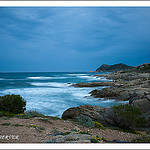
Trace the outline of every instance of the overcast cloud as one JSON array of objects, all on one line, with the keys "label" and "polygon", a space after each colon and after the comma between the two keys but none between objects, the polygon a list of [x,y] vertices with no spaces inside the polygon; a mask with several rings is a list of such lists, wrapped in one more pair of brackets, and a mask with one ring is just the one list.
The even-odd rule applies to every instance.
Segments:
[{"label": "overcast cloud", "polygon": [[0,9],[0,72],[11,71],[84,71],[95,70],[102,64],[107,64],[124,63],[129,65],[136,66],[146,62],[148,63],[150,59],[150,8],[129,8],[121,7],[123,8],[108,7],[57,7],[27,7],[17,7],[1,8]]}]

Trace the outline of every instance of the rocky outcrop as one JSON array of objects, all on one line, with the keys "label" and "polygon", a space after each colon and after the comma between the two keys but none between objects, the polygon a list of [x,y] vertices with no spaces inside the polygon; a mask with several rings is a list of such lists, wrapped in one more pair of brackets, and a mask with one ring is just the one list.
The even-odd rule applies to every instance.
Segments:
[{"label": "rocky outcrop", "polygon": [[92,136],[87,134],[71,134],[67,135],[64,136],[62,135],[58,135],[54,137],[49,141],[46,142],[49,143],[91,143]]},{"label": "rocky outcrop", "polygon": [[141,72],[146,72],[150,73],[150,63],[146,63],[141,65],[140,65],[136,67],[135,66],[136,71]]},{"label": "rocky outcrop", "polygon": [[113,109],[110,107],[102,107],[96,106],[86,105],[82,105],[78,107],[73,107],[68,109],[63,113],[62,118],[65,119],[76,119],[76,117],[80,115],[84,115],[90,117],[93,121],[97,121],[103,124],[103,125],[107,125],[109,124],[114,125],[115,123],[113,119],[114,118]]},{"label": "rocky outcrop", "polygon": [[95,70],[98,72],[114,72],[122,70],[132,69],[134,67],[126,65],[122,63],[118,63],[120,64],[108,65],[104,64],[102,65],[97,69]]},{"label": "rocky outcrop", "polygon": [[[113,99],[123,101],[129,101],[129,105],[130,104],[134,107],[135,107],[139,108],[145,117],[147,122],[147,126],[149,126],[150,127],[150,80],[150,74],[148,73],[133,72],[129,72],[119,71],[120,72],[110,73],[112,74],[95,75],[98,77],[104,77],[109,79],[113,79],[113,81],[111,82],[101,82],[83,83],[79,83],[72,85],[75,87],[90,87],[105,86],[109,86],[106,88],[104,88],[100,90],[96,89],[90,92],[91,96],[95,97],[96,98],[101,98],[98,100]],[[90,106],[86,105],[88,106],[82,106],[75,108],[71,108],[66,111],[63,115],[64,118],[72,119],[81,114],[86,115],[93,119],[105,124],[111,124],[111,125],[115,124],[114,120],[115,121],[113,113],[111,108],[102,108],[95,106]]]},{"label": "rocky outcrop", "polygon": [[99,74],[95,75],[97,77],[106,77],[108,79],[112,79],[116,81],[128,81],[140,79],[142,80],[143,79],[149,78],[150,77],[149,73],[144,73],[134,72],[130,72],[118,71],[120,72],[116,72],[108,74],[101,74],[103,75]]},{"label": "rocky outcrop", "polygon": [[101,90],[94,90],[90,92],[91,96],[95,97],[96,98],[111,99],[119,100],[122,101],[126,101],[130,99],[130,95],[129,92],[124,90],[125,89],[120,88],[116,88],[110,87],[112,88],[104,88]]},{"label": "rocky outcrop", "polygon": [[87,83],[84,82],[80,83],[72,84],[72,86],[77,87],[93,87],[104,86],[108,86],[113,85],[113,82],[95,82]]},{"label": "rocky outcrop", "polygon": [[82,114],[83,115],[85,115],[93,119],[93,120],[97,121],[99,117],[101,117],[100,115],[104,108],[102,108],[98,106],[84,105],[82,105],[78,107],[72,107],[68,109],[62,114],[62,118],[65,119],[74,119],[78,116]]}]

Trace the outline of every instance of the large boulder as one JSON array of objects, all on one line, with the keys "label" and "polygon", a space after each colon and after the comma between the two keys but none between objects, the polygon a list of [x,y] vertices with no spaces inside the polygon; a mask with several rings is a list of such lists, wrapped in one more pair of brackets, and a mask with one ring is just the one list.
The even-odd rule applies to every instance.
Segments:
[{"label": "large boulder", "polygon": [[[106,126],[107,125],[112,125],[120,127],[126,127],[128,128],[133,127],[136,125],[138,128],[138,126],[142,126],[144,121],[142,120],[144,120],[143,116],[138,108],[131,107],[133,106],[129,104],[125,104],[127,105],[123,105],[111,107],[103,107],[87,105],[82,105],[78,107],[73,107],[68,109],[63,113],[62,118],[65,119],[77,119],[75,118],[81,115],[84,115],[89,117],[94,121],[100,122],[102,124]],[[142,124],[140,124],[141,122],[138,124],[140,125],[136,124],[137,121],[141,121],[139,120],[143,121]],[[134,113],[136,114],[133,114]]]},{"label": "large boulder", "polygon": [[78,116],[82,114],[83,115],[85,115],[93,119],[94,120],[98,120],[99,117],[100,119],[101,114],[99,113],[103,111],[103,108],[102,108],[98,106],[84,105],[82,105],[78,107],[72,107],[68,109],[62,114],[62,118],[65,119],[74,119]]},{"label": "large boulder", "polygon": [[102,107],[96,106],[86,105],[82,105],[78,107],[73,107],[68,109],[63,113],[62,118],[65,119],[77,119],[75,118],[81,115],[84,115],[90,117],[93,121],[97,121],[105,125],[108,124],[114,124],[112,118],[113,120],[113,109],[110,107]]},{"label": "large boulder", "polygon": [[140,109],[142,113],[147,113],[150,109],[150,101],[149,100],[145,98],[145,99],[134,100],[131,105]]}]

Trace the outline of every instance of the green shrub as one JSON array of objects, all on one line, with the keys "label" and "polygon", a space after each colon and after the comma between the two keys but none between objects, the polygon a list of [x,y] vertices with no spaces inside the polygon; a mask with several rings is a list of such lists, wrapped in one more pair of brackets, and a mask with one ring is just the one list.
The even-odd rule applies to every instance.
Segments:
[{"label": "green shrub", "polygon": [[16,115],[13,113],[5,111],[1,111],[1,115],[3,116],[10,117],[14,117]]},{"label": "green shrub", "polygon": [[66,132],[62,134],[64,135],[63,136],[71,134],[71,132]]},{"label": "green shrub", "polygon": [[56,129],[53,129],[51,132],[55,133],[53,134],[58,134],[60,132]]},{"label": "green shrub", "polygon": [[52,122],[47,118],[41,118],[37,120],[41,121],[45,123],[49,123],[52,124]]},{"label": "green shrub", "polygon": [[13,124],[12,126],[19,127],[24,125],[18,124]]},{"label": "green shrub", "polygon": [[94,138],[90,139],[91,143],[99,143],[99,141]]},{"label": "green shrub", "polygon": [[113,106],[113,110],[114,114],[113,120],[116,126],[123,127],[121,128],[129,129],[135,127],[144,127],[144,126],[146,122],[146,121],[139,108],[136,108],[128,104],[124,104],[126,105]]},{"label": "green shrub", "polygon": [[40,126],[38,126],[36,127],[40,130],[45,130],[45,128]]},{"label": "green shrub", "polygon": [[143,138],[138,138],[132,141],[135,143],[150,143],[150,137],[148,136],[149,137],[146,136],[141,137]]},{"label": "green shrub", "polygon": [[134,129],[129,129],[123,128],[112,126],[110,126],[106,127],[112,130],[118,130],[118,131],[130,133],[144,135],[138,131],[137,131]]},{"label": "green shrub", "polygon": [[95,127],[93,121],[90,117],[83,115],[78,115],[80,116],[76,117],[78,123],[86,127],[91,127],[91,128]]},{"label": "green shrub", "polygon": [[105,129],[103,125],[102,124],[98,122],[94,122],[95,128],[104,129]]},{"label": "green shrub", "polygon": [[1,125],[7,126],[11,125],[11,123],[4,123],[2,124]]},{"label": "green shrub", "polygon": [[3,120],[9,120],[11,118],[7,117],[4,117]]},{"label": "green shrub", "polygon": [[88,131],[86,132],[84,131],[80,131],[79,134],[86,134],[91,135]]},{"label": "green shrub", "polygon": [[19,113],[23,113],[26,108],[25,109],[26,103],[26,102],[20,95],[16,95],[12,94],[13,95],[8,94],[10,95],[5,95],[0,97],[0,110],[3,111],[10,112],[15,114]]},{"label": "green shrub", "polygon": [[0,110],[0,117],[3,117],[3,114]]},{"label": "green shrub", "polygon": [[110,139],[106,139],[105,137],[100,138],[102,137],[95,136],[97,137],[93,136],[92,137],[98,141],[102,141],[103,139],[103,141],[108,142],[109,140]]},{"label": "green shrub", "polygon": [[44,115],[36,111],[28,111],[24,114],[19,114],[14,117],[16,117],[24,119],[28,119],[36,117],[44,117]]}]

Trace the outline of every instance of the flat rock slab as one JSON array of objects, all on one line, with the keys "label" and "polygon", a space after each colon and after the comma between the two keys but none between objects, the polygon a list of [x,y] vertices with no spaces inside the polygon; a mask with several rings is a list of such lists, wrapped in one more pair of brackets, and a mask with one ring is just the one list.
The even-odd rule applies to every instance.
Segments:
[{"label": "flat rock slab", "polygon": [[92,136],[87,134],[71,134],[69,135],[64,135],[66,136],[59,135],[54,137],[49,141],[46,142],[48,143],[91,143],[90,139],[92,139]]}]

